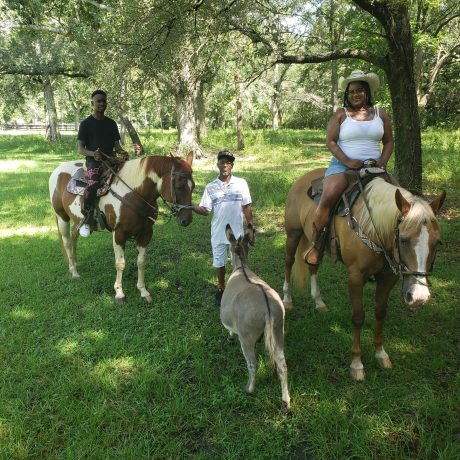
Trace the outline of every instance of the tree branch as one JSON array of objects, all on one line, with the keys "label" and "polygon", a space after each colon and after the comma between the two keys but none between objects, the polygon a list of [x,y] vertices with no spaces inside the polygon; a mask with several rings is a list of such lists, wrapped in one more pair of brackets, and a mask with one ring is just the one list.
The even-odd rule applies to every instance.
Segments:
[{"label": "tree branch", "polygon": [[376,55],[364,50],[348,49],[336,50],[328,53],[308,55],[282,55],[277,58],[275,62],[277,63],[290,64],[296,64],[319,63],[348,58],[360,59],[371,63],[380,68],[385,70],[387,66],[385,58]]}]

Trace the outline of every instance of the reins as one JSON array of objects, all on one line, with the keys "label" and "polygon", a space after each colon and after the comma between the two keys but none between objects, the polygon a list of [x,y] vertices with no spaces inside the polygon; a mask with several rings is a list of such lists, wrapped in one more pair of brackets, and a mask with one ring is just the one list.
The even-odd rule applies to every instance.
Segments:
[{"label": "reins", "polygon": [[[187,177],[187,174],[175,172],[175,167],[174,162],[171,171],[171,180],[170,178],[171,196],[174,202],[170,203],[162,196],[161,192],[159,195],[165,205],[170,211],[170,215],[160,212],[158,207],[151,204],[125,182],[106,160],[101,160],[105,167],[145,204],[152,210],[155,217],[160,213],[167,217],[167,222],[169,222],[172,218],[177,216],[182,209],[192,209],[193,205],[184,205],[176,203],[176,197],[175,188],[173,182],[173,177],[176,175],[184,177]],[[110,193],[141,216],[155,222],[155,218],[142,212],[133,204],[113,190],[110,184],[108,189]],[[111,158],[104,153],[102,153],[107,158]]]},{"label": "reins", "polygon": [[[399,225],[403,222],[404,218],[401,216],[398,218],[394,232],[395,236],[393,246],[393,256],[386,250],[382,241],[383,240],[374,221],[363,185],[360,177],[358,173],[357,177],[360,190],[368,213],[373,226],[376,233],[379,247],[373,251],[377,252],[383,252],[384,256],[388,263],[392,271],[396,275],[408,276],[407,275],[416,277],[419,284],[428,285],[428,284],[418,279],[417,277],[426,277],[432,274],[432,268],[426,272],[421,272],[409,269],[406,264],[402,262],[399,239]],[[395,255],[395,254],[397,254],[397,261]]]}]

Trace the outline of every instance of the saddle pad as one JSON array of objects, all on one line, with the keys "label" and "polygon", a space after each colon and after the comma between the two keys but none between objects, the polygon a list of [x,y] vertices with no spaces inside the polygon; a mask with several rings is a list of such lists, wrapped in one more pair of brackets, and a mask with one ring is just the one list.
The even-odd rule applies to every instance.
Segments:
[{"label": "saddle pad", "polygon": [[[70,193],[76,195],[84,196],[85,190],[87,185],[86,172],[85,168],[79,168],[68,182],[66,190]],[[108,193],[109,187],[105,182],[102,182],[100,186],[97,191],[97,197],[102,196]]]}]

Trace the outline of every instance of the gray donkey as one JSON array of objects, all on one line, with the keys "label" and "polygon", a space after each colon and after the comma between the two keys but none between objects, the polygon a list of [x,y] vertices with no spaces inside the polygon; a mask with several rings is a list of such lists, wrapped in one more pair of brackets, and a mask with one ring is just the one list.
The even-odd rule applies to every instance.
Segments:
[{"label": "gray donkey", "polygon": [[255,352],[255,345],[258,339],[264,334],[265,346],[269,354],[272,365],[276,364],[277,372],[281,382],[282,396],[282,412],[288,411],[290,404],[290,396],[288,391],[287,374],[287,367],[284,355],[284,308],[283,303],[278,293],[248,268],[246,262],[249,244],[254,245],[254,229],[249,225],[245,235],[236,239],[230,225],[226,225],[226,235],[231,245],[233,271],[229,279],[222,298],[220,312],[221,322],[228,331],[232,340],[238,335],[243,353],[245,357],[249,373],[249,378],[245,391],[250,394],[254,392],[257,363]]}]

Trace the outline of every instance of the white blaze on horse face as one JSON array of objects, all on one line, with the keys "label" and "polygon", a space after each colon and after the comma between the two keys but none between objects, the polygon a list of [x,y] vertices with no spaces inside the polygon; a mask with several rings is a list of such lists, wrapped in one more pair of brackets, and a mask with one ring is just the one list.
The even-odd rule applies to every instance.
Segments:
[{"label": "white blaze on horse face", "polygon": [[[422,272],[428,271],[427,263],[430,251],[429,242],[429,233],[427,225],[422,226],[416,243],[413,249],[415,253],[417,264],[415,271]],[[406,294],[406,302],[410,305],[414,305],[428,302],[430,298],[430,293],[427,284],[427,280],[425,276],[415,276],[414,281],[410,286]]]},{"label": "white blaze on horse face", "polygon": [[422,272],[427,271],[427,262],[430,251],[429,244],[429,232],[426,225],[421,227],[421,228],[417,243],[415,244],[414,249],[416,255],[417,261],[417,271]]}]

